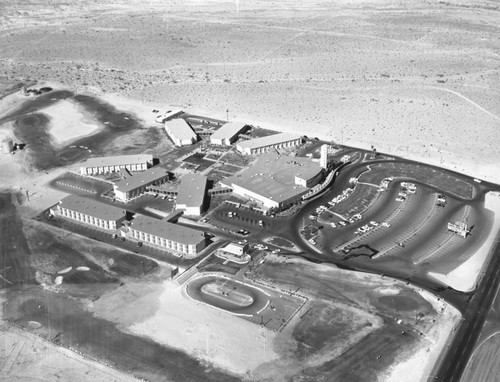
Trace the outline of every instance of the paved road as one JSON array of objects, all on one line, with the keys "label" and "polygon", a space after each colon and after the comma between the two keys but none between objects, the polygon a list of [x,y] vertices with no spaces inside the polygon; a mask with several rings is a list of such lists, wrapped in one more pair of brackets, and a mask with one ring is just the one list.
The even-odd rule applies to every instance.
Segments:
[{"label": "paved road", "polygon": [[448,351],[443,354],[430,376],[429,381],[445,381],[447,382],[460,381],[462,374],[475,347],[499,287],[500,281],[500,243],[497,242],[488,270],[474,294],[464,312],[464,322],[459,328]]}]

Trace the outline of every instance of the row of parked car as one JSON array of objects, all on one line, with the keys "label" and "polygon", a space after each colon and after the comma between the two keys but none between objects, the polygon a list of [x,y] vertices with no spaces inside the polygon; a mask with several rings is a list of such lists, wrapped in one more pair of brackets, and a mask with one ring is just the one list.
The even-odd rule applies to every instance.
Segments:
[{"label": "row of parked car", "polygon": [[412,194],[416,194],[417,187],[414,183],[402,182],[400,186],[400,192],[398,193],[398,197],[395,200],[401,202],[407,199],[408,193]]},{"label": "row of parked car", "polygon": [[[362,215],[360,214],[355,214],[350,218],[346,220],[342,220],[337,224],[343,227],[347,226],[347,225],[355,223],[357,221],[362,219]],[[333,222],[329,224],[334,228],[335,228],[338,226]]]},{"label": "row of parked car", "polygon": [[354,233],[356,235],[365,233],[379,226],[389,227],[391,226],[390,223],[386,222],[379,223],[375,221],[370,221],[370,223],[363,226],[357,229]]},{"label": "row of parked car", "polygon": [[354,188],[349,187],[342,192],[343,193],[338,195],[330,201],[327,203],[332,207],[344,200],[354,191]]},{"label": "row of parked car", "polygon": [[[331,207],[332,207],[344,200],[352,193],[354,189],[352,188],[348,188],[327,203]],[[325,205],[321,205],[316,208],[316,213],[311,214],[309,217],[310,220],[317,220],[318,215],[328,210],[330,208]],[[348,223],[347,221],[345,225],[349,224]]]}]

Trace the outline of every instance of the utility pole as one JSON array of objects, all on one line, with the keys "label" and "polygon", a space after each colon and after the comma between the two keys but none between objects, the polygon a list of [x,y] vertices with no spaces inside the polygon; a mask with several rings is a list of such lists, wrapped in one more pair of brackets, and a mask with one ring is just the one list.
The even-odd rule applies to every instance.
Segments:
[{"label": "utility pole", "polygon": [[227,118],[226,119],[229,123],[229,111],[227,108],[226,112],[226,116]]}]

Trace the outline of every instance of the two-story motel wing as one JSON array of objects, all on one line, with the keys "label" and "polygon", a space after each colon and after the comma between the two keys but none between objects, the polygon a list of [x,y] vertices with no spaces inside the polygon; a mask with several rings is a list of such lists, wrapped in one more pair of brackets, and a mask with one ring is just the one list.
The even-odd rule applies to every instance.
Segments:
[{"label": "two-story motel wing", "polygon": [[91,199],[75,195],[70,195],[61,200],[57,206],[52,210],[54,214],[82,223],[90,225],[107,230],[117,230],[126,217],[126,211],[122,209]]},{"label": "two-story motel wing", "polygon": [[199,231],[172,223],[165,220],[159,220],[141,215],[137,215],[131,222],[129,235],[136,240],[158,246],[168,250],[179,252],[188,255],[195,255],[201,251],[206,245],[206,239],[204,234]]},{"label": "two-story motel wing", "polygon": [[119,156],[99,157],[89,158],[80,165],[80,173],[83,175],[92,175],[109,173],[114,172],[119,172],[122,168],[132,172],[137,171],[144,171],[153,165],[153,156],[149,154],[138,154],[136,155],[125,155]]},{"label": "two-story motel wing", "polygon": [[195,173],[196,174],[189,174],[185,175],[181,178],[176,201],[176,208],[185,212],[186,215],[192,215],[196,216],[201,214],[203,211],[205,203],[206,193],[208,182],[207,177],[203,175]]},{"label": "two-story motel wing", "polygon": [[241,122],[230,122],[223,125],[210,136],[210,143],[216,145],[225,146],[229,146],[237,140],[239,134],[245,133],[251,126]]},{"label": "two-story motel wing", "polygon": [[185,120],[181,118],[166,121],[164,125],[166,132],[175,145],[180,147],[181,146],[190,145],[197,142],[198,137],[192,128]]},{"label": "two-story motel wing", "polygon": [[272,135],[239,142],[235,145],[238,151],[245,155],[251,155],[264,153],[274,149],[286,148],[300,145],[302,142],[302,137],[287,133],[280,133]]},{"label": "two-story motel wing", "polygon": [[157,166],[116,182],[114,186],[115,199],[126,202],[143,194],[149,186],[153,185],[157,186],[164,183],[169,180],[170,173],[165,169]]}]

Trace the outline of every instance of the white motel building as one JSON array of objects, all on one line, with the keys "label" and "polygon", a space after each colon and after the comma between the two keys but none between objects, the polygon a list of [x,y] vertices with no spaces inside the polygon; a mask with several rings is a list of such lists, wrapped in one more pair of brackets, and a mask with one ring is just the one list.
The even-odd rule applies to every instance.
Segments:
[{"label": "white motel building", "polygon": [[195,255],[205,247],[206,243],[206,239],[203,232],[175,224],[165,220],[160,220],[137,214],[130,224],[129,236],[136,240],[164,248],[164,249],[182,253],[188,255]]},{"label": "white motel building", "polygon": [[51,211],[54,215],[58,215],[65,218],[106,230],[115,230],[120,228],[121,224],[125,219],[126,215],[126,211],[122,209],[91,199],[75,195],[70,195],[60,201],[58,205],[54,207]]},{"label": "white motel building", "polygon": [[80,165],[80,171],[81,175],[93,175],[118,172],[122,169],[126,169],[132,172],[146,170],[153,165],[153,156],[146,154],[139,154],[137,155],[128,155],[104,157],[96,157],[88,159]]}]

